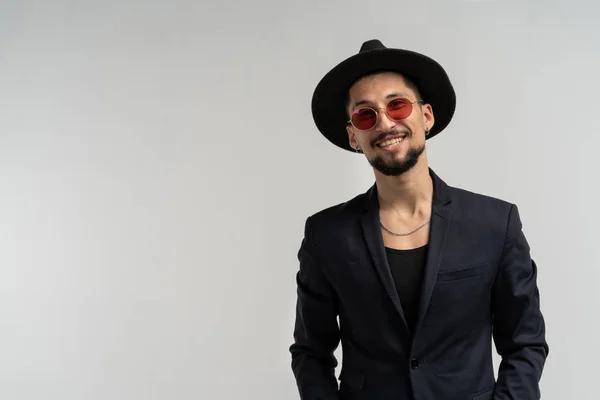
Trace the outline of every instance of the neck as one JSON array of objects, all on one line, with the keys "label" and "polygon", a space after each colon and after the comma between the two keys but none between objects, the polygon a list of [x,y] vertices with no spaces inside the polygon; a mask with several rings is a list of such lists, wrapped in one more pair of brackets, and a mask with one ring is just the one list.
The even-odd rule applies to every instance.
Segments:
[{"label": "neck", "polygon": [[415,166],[410,170],[399,176],[386,176],[375,170],[376,183],[380,207],[381,211],[394,211],[408,216],[412,216],[424,212],[424,209],[429,209],[433,198],[433,183],[429,173],[429,167],[424,153]]}]

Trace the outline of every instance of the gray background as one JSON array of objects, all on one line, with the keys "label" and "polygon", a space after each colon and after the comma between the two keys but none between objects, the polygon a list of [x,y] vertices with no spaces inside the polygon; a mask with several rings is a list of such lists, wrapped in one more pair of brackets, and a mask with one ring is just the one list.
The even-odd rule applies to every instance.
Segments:
[{"label": "gray background", "polygon": [[9,400],[142,399],[297,399],[288,350],[292,340],[298,249],[306,216],[363,192],[374,182],[372,172],[364,157],[334,149],[315,129],[310,112],[310,98],[317,81],[335,64],[357,51],[363,41],[377,37],[387,45],[425,52],[445,66],[455,85],[459,101],[456,115],[448,130],[427,144],[431,166],[449,184],[517,202],[539,271],[539,283],[551,350],[542,381],[543,400],[594,399],[597,395],[599,253],[593,249],[600,218],[597,208],[598,188],[600,30],[597,23],[600,6],[594,1],[282,1],[65,1],[0,1],[0,398]]}]

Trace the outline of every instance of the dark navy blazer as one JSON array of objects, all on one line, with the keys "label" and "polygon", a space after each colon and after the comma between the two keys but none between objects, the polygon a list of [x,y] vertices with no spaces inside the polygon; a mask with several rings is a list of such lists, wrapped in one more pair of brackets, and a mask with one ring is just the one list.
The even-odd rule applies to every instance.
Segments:
[{"label": "dark navy blazer", "polygon": [[[323,210],[307,218],[304,235],[298,255],[296,323],[291,347],[292,365],[301,400],[529,400],[540,399],[539,382],[548,352],[536,280],[537,268],[524,235],[517,207],[505,201],[448,186],[430,169],[434,187],[429,246],[415,334],[409,333],[387,260],[379,222],[379,209],[376,185],[348,202]],[[343,356],[339,387],[334,373],[338,362],[332,353],[341,342]],[[492,362],[492,338],[502,359],[496,382]]]}]

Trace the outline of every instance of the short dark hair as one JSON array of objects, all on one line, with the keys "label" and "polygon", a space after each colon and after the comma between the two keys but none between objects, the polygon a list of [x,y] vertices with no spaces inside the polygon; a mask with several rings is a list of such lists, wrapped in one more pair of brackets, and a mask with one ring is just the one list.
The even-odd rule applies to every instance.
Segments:
[{"label": "short dark hair", "polygon": [[[380,73],[387,72],[392,72],[397,74],[401,76],[404,81],[406,86],[414,92],[418,100],[424,100],[421,92],[418,86],[413,79],[406,75],[397,71],[389,70],[378,71],[372,72],[359,78],[360,79]],[[344,105],[346,112],[347,112],[350,100],[350,88],[348,88],[347,92],[346,90]]]}]

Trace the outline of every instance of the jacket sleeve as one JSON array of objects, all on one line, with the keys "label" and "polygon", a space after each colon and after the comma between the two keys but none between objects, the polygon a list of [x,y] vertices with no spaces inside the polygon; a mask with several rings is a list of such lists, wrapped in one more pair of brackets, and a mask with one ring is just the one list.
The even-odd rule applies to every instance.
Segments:
[{"label": "jacket sleeve", "polygon": [[315,246],[309,224],[310,217],[305,223],[305,233],[298,253],[299,269],[296,276],[297,290],[296,318],[294,332],[294,342],[290,348],[292,359],[292,368],[297,384],[301,400],[338,400],[338,386],[335,376],[335,369],[337,361],[333,353],[339,344],[340,338],[339,329],[337,321],[337,301],[333,290],[316,259]]},{"label": "jacket sleeve", "polygon": [[510,212],[503,252],[494,286],[492,304],[493,310],[493,336],[497,351],[502,358],[499,368],[498,377],[493,400],[540,400],[539,382],[549,349],[545,337],[545,323],[540,308],[539,292],[537,285],[537,266],[530,256],[530,249],[522,230],[522,225],[517,207],[513,204]]}]

